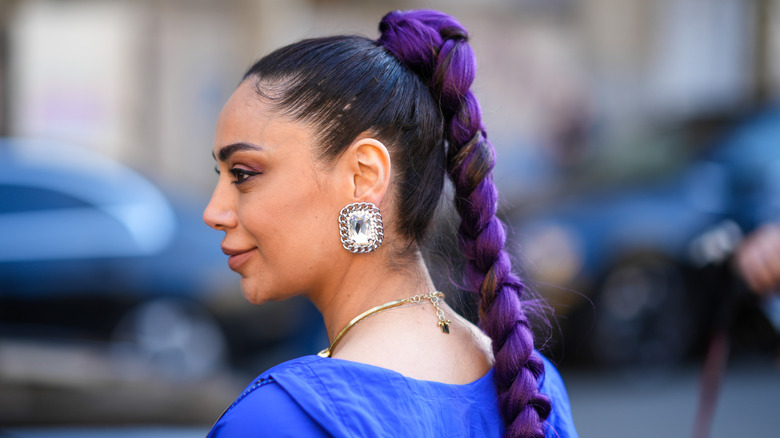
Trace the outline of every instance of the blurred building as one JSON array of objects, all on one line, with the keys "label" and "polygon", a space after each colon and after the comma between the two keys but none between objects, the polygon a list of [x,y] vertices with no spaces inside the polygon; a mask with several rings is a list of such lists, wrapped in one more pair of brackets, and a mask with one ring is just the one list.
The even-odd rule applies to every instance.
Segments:
[{"label": "blurred building", "polygon": [[74,140],[130,163],[163,180],[208,190],[213,180],[209,153],[215,122],[222,105],[252,61],[275,47],[308,36],[337,33],[357,33],[376,38],[378,18],[390,8],[436,7],[456,15],[470,30],[481,67],[475,88],[482,101],[491,138],[509,160],[496,171],[510,198],[538,189],[555,177],[558,167],[576,164],[594,148],[643,130],[648,124],[686,119],[705,113],[745,106],[760,96],[773,95],[779,81],[777,52],[777,2],[769,0],[611,0],[395,1],[313,0],[275,1],[269,0],[195,1],[173,0],[6,0],[0,4],[3,21],[3,134]]}]

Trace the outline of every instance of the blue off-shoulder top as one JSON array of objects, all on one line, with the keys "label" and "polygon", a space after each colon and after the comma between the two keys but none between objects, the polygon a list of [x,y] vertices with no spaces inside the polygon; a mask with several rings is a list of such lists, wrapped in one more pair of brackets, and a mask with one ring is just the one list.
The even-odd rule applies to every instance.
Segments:
[{"label": "blue off-shoulder top", "polygon": [[[492,369],[483,377],[469,384],[459,385],[413,379],[391,370],[350,361],[316,356],[305,356],[281,364],[267,371],[254,380],[225,412],[210,431],[208,438],[273,437],[502,437],[504,425],[499,413]],[[546,422],[546,437],[576,438],[568,397],[560,375],[555,367],[543,356],[546,374],[539,384],[540,391],[551,398],[552,410]]]}]

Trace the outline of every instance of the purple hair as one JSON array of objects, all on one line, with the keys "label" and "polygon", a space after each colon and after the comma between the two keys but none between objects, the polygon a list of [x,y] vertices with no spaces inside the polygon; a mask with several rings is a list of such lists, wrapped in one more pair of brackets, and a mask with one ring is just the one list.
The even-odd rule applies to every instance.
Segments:
[{"label": "purple hair", "polygon": [[379,43],[424,80],[438,102],[445,120],[445,136],[447,143],[447,170],[455,188],[455,204],[460,216],[459,243],[467,262],[464,277],[466,286],[479,296],[480,328],[491,338],[495,361],[495,383],[498,389],[500,410],[507,426],[506,437],[544,437],[544,422],[551,410],[549,399],[538,391],[537,382],[543,377],[544,365],[535,353],[533,335],[521,299],[526,288],[520,278],[511,272],[511,261],[505,250],[506,234],[504,225],[496,216],[498,194],[492,179],[495,156],[494,148],[487,138],[482,122],[480,106],[470,88],[476,72],[476,59],[469,44],[467,31],[452,17],[437,11],[419,10],[404,12],[390,12],[381,21]]}]

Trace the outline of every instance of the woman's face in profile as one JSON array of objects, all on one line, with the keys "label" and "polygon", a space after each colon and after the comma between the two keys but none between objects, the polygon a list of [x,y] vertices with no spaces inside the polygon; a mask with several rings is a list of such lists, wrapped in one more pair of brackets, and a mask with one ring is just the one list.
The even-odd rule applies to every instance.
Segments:
[{"label": "woman's face in profile", "polygon": [[218,121],[213,152],[220,175],[212,197],[204,212],[204,220],[210,227],[226,232],[221,247],[227,255],[230,268],[240,274],[243,294],[251,302],[257,304],[270,300],[277,300],[300,294],[306,294],[322,286],[342,252],[337,223],[340,206],[334,195],[333,172],[326,170],[314,158],[314,137],[305,125],[277,116],[255,91],[253,80],[241,84],[223,108]]}]

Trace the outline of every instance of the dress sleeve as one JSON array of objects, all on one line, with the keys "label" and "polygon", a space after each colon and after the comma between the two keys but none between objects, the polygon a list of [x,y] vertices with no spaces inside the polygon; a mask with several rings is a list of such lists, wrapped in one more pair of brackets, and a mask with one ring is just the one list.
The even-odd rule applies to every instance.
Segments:
[{"label": "dress sleeve", "polygon": [[546,438],[578,438],[577,432],[574,426],[569,399],[567,392],[560,374],[554,365],[545,357],[540,355],[544,363],[545,369],[545,376],[543,381],[540,386],[540,392],[546,395],[550,398],[552,409],[546,421],[547,425]]},{"label": "dress sleeve", "polygon": [[326,431],[305,412],[291,396],[272,379],[267,379],[258,385],[254,385],[245,391],[231,407],[220,417],[206,438],[239,438],[264,437],[275,438],[298,437],[329,437]]}]

